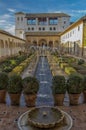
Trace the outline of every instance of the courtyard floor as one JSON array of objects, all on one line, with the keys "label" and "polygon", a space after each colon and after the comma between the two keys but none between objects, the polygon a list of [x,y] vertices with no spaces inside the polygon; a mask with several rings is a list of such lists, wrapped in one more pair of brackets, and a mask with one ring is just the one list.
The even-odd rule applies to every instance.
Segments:
[{"label": "courtyard floor", "polygon": [[[18,126],[17,123],[18,119],[22,113],[23,113],[29,110],[31,108],[26,107],[10,106],[8,106],[4,104],[0,104],[0,130],[18,130]],[[59,108],[60,108],[64,111],[66,112],[72,117],[73,121],[73,126],[71,130],[86,130],[86,104],[81,104],[77,106],[59,106]]]}]

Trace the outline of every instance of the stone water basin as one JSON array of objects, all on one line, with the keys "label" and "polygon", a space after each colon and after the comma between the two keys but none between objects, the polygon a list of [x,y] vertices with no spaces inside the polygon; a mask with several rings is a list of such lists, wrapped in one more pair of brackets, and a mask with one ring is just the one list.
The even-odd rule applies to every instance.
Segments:
[{"label": "stone water basin", "polygon": [[[39,109],[39,106],[36,110],[36,108],[32,108],[32,109],[22,114],[19,118],[18,122],[18,126],[20,130],[43,130],[41,129],[50,130],[71,130],[73,124],[72,117],[71,119],[70,115],[63,111],[58,109],[58,108],[53,107],[56,113],[56,110],[59,111],[55,114],[54,112],[50,112],[52,111],[52,106],[50,110],[50,107],[41,107],[41,110],[37,110]],[[60,112],[59,116],[57,113]],[[36,113],[34,114],[32,116],[32,113]]]}]

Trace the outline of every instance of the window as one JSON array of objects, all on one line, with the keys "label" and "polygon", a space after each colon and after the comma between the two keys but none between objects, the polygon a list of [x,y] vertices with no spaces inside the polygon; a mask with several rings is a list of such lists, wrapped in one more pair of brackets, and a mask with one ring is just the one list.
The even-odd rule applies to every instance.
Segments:
[{"label": "window", "polygon": [[39,29],[40,30],[41,30],[40,26]]},{"label": "window", "polygon": [[52,30],[52,27],[50,27],[50,30]]},{"label": "window", "polygon": [[33,30],[34,30],[33,26],[32,29]]},{"label": "window", "polygon": [[27,29],[30,30],[30,28]]},{"label": "window", "polygon": [[27,24],[31,25],[35,25],[36,23],[36,19],[34,18],[30,19],[28,19],[27,22]]},{"label": "window", "polygon": [[66,24],[66,21],[64,21],[64,24]]},{"label": "window", "polygon": [[45,30],[44,26],[43,29],[44,30]]},{"label": "window", "polygon": [[57,25],[58,21],[57,18],[49,18],[49,24],[52,25]]},{"label": "window", "polygon": [[47,25],[47,21],[46,18],[39,18],[38,20],[38,24],[41,25]]},{"label": "window", "polygon": [[54,28],[53,26],[53,30],[56,30],[55,26]]},{"label": "window", "polygon": [[78,31],[80,31],[80,26],[78,26]]}]

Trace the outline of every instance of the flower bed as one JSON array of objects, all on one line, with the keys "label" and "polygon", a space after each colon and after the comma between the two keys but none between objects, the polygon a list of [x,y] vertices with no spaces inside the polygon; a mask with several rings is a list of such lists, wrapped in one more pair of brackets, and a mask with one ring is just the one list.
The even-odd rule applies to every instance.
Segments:
[{"label": "flower bed", "polygon": [[31,61],[34,56],[34,54],[32,55],[28,58],[25,60],[20,64],[11,71],[11,73],[14,73],[21,74],[22,72],[28,65]]},{"label": "flower bed", "polygon": [[19,55],[14,57],[13,57],[5,60],[5,61],[0,64],[0,71],[3,72],[8,72],[8,73],[12,71],[12,69],[21,63],[21,62],[25,60],[27,56],[25,55],[20,55],[22,56]]},{"label": "flower bed", "polygon": [[66,74],[71,75],[69,74],[77,73],[77,71],[72,67],[65,67],[65,70],[64,70]]}]

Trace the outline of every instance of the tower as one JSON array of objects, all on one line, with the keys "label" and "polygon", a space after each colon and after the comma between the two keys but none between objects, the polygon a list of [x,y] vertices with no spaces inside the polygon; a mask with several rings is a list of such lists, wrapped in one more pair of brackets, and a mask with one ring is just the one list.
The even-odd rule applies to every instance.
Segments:
[{"label": "tower", "polygon": [[24,37],[25,29],[26,21],[25,17],[25,13],[21,12],[17,12],[19,13],[15,13],[15,35],[23,39],[26,37]]}]

